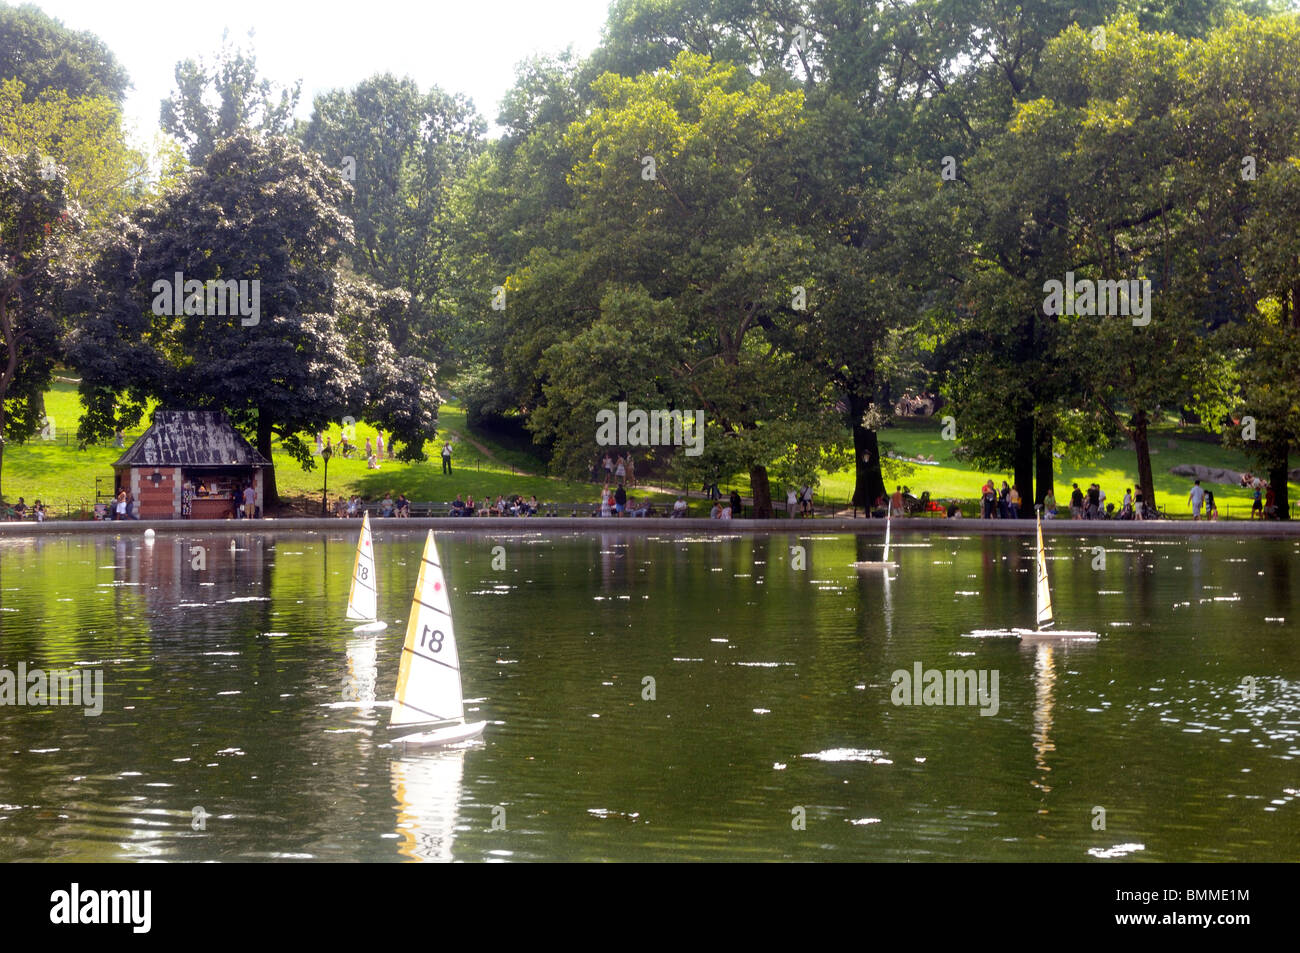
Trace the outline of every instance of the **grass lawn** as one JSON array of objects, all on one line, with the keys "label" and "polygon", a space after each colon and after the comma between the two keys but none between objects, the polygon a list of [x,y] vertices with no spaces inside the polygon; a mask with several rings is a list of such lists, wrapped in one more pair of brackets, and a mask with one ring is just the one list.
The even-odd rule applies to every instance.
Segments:
[{"label": "grass lawn", "polygon": [[[438,441],[427,444],[428,462],[408,463],[385,459],[378,470],[368,470],[365,459],[332,457],[329,468],[329,496],[360,494],[365,500],[381,499],[387,492],[404,492],[411,500],[441,502],[453,500],[458,492],[473,495],[476,500],[517,493],[527,497],[535,494],[541,502],[599,502],[595,485],[524,475],[524,471],[544,472],[545,464],[528,454],[500,447],[489,437],[469,433],[462,407],[448,403],[441,408]],[[40,498],[60,516],[79,509],[82,501],[93,507],[98,476],[103,492],[110,492],[113,485],[112,463],[124,452],[108,443],[78,449],[75,435],[81,411],[75,384],[57,383],[46,396],[46,411],[54,426],[54,440],[35,439],[6,447],[2,471],[4,499],[13,502],[21,495],[29,505]],[[320,458],[314,458],[315,468],[308,472],[281,450],[277,440],[273,451],[279,495],[301,510],[316,511],[321,497],[324,473]],[[453,441],[453,475],[443,475],[439,452],[445,440]],[[354,441],[363,449],[367,438],[374,442],[378,430],[364,423],[356,423]],[[127,448],[148,428],[148,416],[140,426],[124,434]],[[326,432],[337,446],[341,437],[340,425]],[[482,453],[467,437],[482,445],[495,459]]]},{"label": "grass lawn", "polygon": [[[429,461],[410,464],[384,459],[379,470],[368,470],[364,459],[333,457],[329,469],[329,497],[357,494],[370,501],[399,491],[416,501],[449,502],[459,493],[474,495],[475,500],[517,493],[547,502],[596,504],[599,490],[592,484],[522,474],[545,472],[545,463],[526,452],[503,446],[488,435],[468,430],[463,409],[454,402],[441,407],[438,438],[426,446]],[[78,449],[74,438],[81,411],[75,384],[57,383],[46,397],[47,413],[54,423],[54,440],[35,439],[6,447],[3,462],[4,499],[44,500],[59,515],[94,502],[97,476],[104,491],[112,490],[112,463],[123,451],[108,444]],[[954,498],[967,502],[967,515],[975,515],[974,502],[986,477],[992,477],[998,485],[1012,474],[972,470],[952,457],[955,443],[941,439],[938,419],[902,418],[882,434],[882,441],[897,454],[934,456],[939,466],[912,465],[886,481],[889,486],[904,483],[918,496],[927,489],[935,500]],[[1254,469],[1246,455],[1222,447],[1213,437],[1169,423],[1153,430],[1152,448],[1157,500],[1174,517],[1190,517],[1187,496],[1191,481],[1170,475],[1169,468],[1182,463],[1241,470]],[[1067,506],[1070,484],[1098,482],[1117,507],[1136,476],[1136,454],[1123,447],[1106,452],[1092,467],[1056,470],[1057,502]],[[308,472],[277,448],[273,454],[280,496],[301,512],[315,512],[319,505],[324,475],[320,461]],[[821,476],[817,505],[849,505],[854,479],[852,470]],[[1222,518],[1248,518],[1252,496],[1245,488],[1211,485]],[[439,453],[444,440],[453,442],[453,475],[442,475]],[[361,447],[378,434],[373,426],[358,422],[354,441]],[[720,484],[725,495],[733,486],[749,496],[748,476],[741,474]],[[147,428],[144,424],[125,434],[127,447]],[[774,501],[784,503],[785,488],[772,484]],[[337,446],[342,429],[336,425],[327,433]],[[1292,483],[1289,497],[1300,500],[1300,485]],[[649,494],[658,500],[671,499],[671,495]]]}]

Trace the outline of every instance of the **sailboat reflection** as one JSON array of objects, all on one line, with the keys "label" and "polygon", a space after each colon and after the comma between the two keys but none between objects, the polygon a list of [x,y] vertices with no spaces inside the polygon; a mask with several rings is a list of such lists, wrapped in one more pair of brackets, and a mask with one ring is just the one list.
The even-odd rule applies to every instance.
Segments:
[{"label": "sailboat reflection", "polygon": [[376,699],[377,661],[377,639],[373,637],[350,638],[346,642],[346,673],[343,686],[342,699],[346,702],[374,703]]},{"label": "sailboat reflection", "polygon": [[1056,681],[1054,645],[1039,643],[1034,646],[1036,651],[1035,664],[1035,683],[1034,734],[1035,763],[1039,771],[1039,778],[1031,783],[1045,793],[1051,792],[1051,787],[1047,782],[1047,774],[1052,770],[1047,763],[1048,754],[1055,751],[1055,746],[1050,736],[1053,720],[1054,690]]},{"label": "sailboat reflection", "polygon": [[391,760],[392,783],[397,805],[396,832],[399,836],[398,853],[411,861],[450,862],[460,796],[466,749],[443,749],[435,752],[409,755]]}]

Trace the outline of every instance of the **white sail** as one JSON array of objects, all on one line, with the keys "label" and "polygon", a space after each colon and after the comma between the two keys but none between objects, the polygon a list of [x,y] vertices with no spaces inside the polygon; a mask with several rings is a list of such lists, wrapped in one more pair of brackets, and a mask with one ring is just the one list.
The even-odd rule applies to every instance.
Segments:
[{"label": "white sail", "polygon": [[391,715],[391,725],[400,726],[449,721],[463,721],[464,715],[458,656],[447,589],[432,531],[428,532],[401,657],[396,693]]},{"label": "white sail", "polygon": [[886,532],[884,550],[882,561],[887,563],[889,562],[890,544],[890,538],[891,522],[890,517],[887,516]]},{"label": "white sail", "polygon": [[377,581],[371,531],[367,512],[364,516],[357,548],[347,610],[347,619],[371,622],[377,621]]},{"label": "white sail", "polygon": [[1053,623],[1053,615],[1050,591],[1041,526],[1041,519],[1037,524],[1037,576],[1036,599],[1037,625],[1039,629],[1050,627]]}]

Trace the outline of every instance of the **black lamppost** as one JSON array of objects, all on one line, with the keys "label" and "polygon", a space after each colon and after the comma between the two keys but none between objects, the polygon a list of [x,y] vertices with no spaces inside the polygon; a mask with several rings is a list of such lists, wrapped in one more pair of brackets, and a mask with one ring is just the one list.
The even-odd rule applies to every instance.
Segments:
[{"label": "black lamppost", "polygon": [[322,450],[321,455],[324,461],[325,466],[323,495],[322,504],[322,515],[328,516],[328,466],[332,453],[331,448],[327,446]]}]

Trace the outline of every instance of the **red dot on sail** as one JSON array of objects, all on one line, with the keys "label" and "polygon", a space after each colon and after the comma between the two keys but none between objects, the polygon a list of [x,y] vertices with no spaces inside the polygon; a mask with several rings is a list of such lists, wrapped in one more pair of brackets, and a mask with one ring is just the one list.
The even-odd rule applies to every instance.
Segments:
[{"label": "red dot on sail", "polygon": [[442,586],[441,582],[436,582],[435,580],[434,587],[435,591],[439,591],[440,590]]}]

